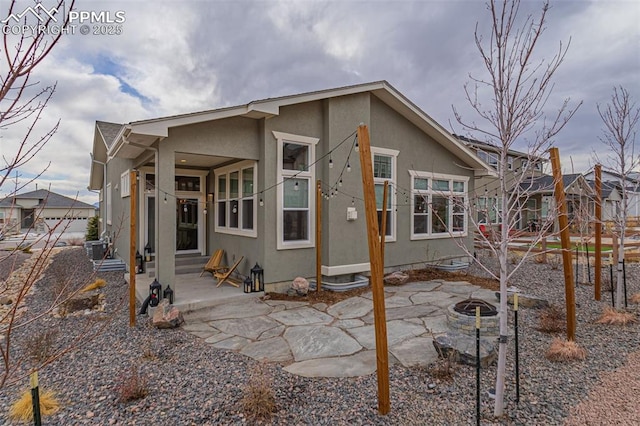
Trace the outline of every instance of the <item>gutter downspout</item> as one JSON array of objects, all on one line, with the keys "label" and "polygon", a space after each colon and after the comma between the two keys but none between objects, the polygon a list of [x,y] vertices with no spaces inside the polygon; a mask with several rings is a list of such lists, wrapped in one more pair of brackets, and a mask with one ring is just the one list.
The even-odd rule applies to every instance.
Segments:
[{"label": "gutter downspout", "polygon": [[102,189],[103,195],[103,202],[105,209],[105,221],[102,225],[103,229],[99,236],[103,236],[101,235],[106,232],[106,225],[107,227],[106,220],[106,196],[107,176],[107,172],[106,168],[107,166],[106,162],[102,162],[94,159],[93,152],[89,152],[90,156],[92,162],[94,163],[101,164],[103,167],[103,185]]}]

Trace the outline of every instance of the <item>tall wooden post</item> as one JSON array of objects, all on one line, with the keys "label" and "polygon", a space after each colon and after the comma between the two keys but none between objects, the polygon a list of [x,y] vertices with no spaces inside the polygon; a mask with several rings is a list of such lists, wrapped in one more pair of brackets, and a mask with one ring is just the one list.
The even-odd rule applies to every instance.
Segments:
[{"label": "tall wooden post", "polygon": [[387,213],[388,187],[388,181],[385,180],[384,185],[383,191],[382,210],[381,227],[380,232],[380,240],[381,260],[383,271],[384,275],[385,253],[385,246],[387,223],[387,219],[386,221]]},{"label": "tall wooden post", "polygon": [[570,239],[568,225],[568,219],[563,182],[558,148],[554,147],[550,149],[550,157],[552,165],[555,187],[554,191],[558,213],[558,220],[560,229],[562,249],[563,265],[565,284],[565,291],[567,318],[567,340],[571,341],[575,340],[576,319],[575,306],[575,299],[572,266],[572,259]]},{"label": "tall wooden post", "polygon": [[601,165],[597,164],[595,167],[595,190],[596,194],[595,217],[595,263],[594,267],[595,271],[595,284],[594,293],[595,300],[600,301],[601,299],[601,262],[602,248],[601,244],[602,238],[602,188]]},{"label": "tall wooden post", "polygon": [[316,260],[316,292],[321,292],[321,280],[322,276],[321,272],[322,252],[322,220],[321,216],[322,210],[322,187],[321,180],[317,180],[316,189]]},{"label": "tall wooden post", "polygon": [[129,271],[129,324],[131,327],[135,326],[135,306],[136,298],[135,294],[136,278],[136,261],[135,257],[136,253],[136,244],[137,198],[137,171],[130,171],[130,233],[129,238],[130,242]]},{"label": "tall wooden post", "polygon": [[385,415],[390,411],[389,385],[388,349],[384,292],[382,279],[383,267],[381,259],[380,242],[378,225],[372,162],[368,129],[366,125],[359,125],[357,133],[360,150],[360,158],[363,187],[369,251],[374,314],[374,324],[376,343],[377,374],[378,384],[378,409],[380,414]]}]

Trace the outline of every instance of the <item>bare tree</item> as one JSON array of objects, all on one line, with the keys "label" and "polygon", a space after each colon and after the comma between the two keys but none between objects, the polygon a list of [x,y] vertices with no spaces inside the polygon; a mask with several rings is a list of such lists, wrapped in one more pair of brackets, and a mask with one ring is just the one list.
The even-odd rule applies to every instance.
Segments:
[{"label": "bare tree", "polygon": [[640,119],[640,109],[632,99],[628,91],[624,87],[614,88],[610,103],[603,107],[597,105],[598,112],[605,126],[603,134],[600,138],[601,142],[609,148],[608,169],[619,176],[622,199],[620,208],[615,220],[615,231],[618,235],[619,248],[618,255],[616,294],[615,306],[621,309],[623,301],[623,278],[624,244],[627,218],[629,213],[629,191],[635,192],[638,186],[637,177],[632,176],[632,172],[636,171],[640,165],[640,158],[635,151],[635,145],[636,127]]},{"label": "bare tree", "polygon": [[[498,257],[500,270],[496,277],[500,283],[500,332],[494,415],[501,416],[504,411],[504,395],[508,329],[507,324],[507,290],[508,282],[529,252],[513,265],[508,264],[509,243],[513,238],[510,232],[515,226],[532,193],[531,171],[535,160],[543,155],[552,143],[553,139],[573,115],[580,105],[570,108],[570,99],[565,99],[553,114],[547,115],[547,104],[553,89],[553,77],[564,59],[569,46],[560,44],[549,60],[537,56],[540,38],[545,30],[547,13],[550,8],[549,3],[545,1],[538,16],[529,15],[520,17],[520,0],[490,0],[487,5],[490,15],[490,36],[485,40],[476,25],[475,42],[487,72],[485,77],[470,76],[470,82],[465,85],[466,98],[481,119],[479,123],[464,119],[454,107],[455,118],[469,133],[483,135],[485,140],[499,147],[497,171],[500,184],[496,194],[501,207],[498,213],[502,226],[494,235],[488,246]],[[512,176],[507,174],[509,151],[517,141],[526,141],[530,160],[521,172]],[[549,229],[549,224],[541,224],[542,231]],[[542,237],[538,236],[532,243],[532,247]]]},{"label": "bare tree", "polygon": [[[6,195],[5,200],[15,200],[15,195],[45,172],[48,166],[30,178],[23,178],[22,171],[52,139],[58,129],[59,120],[49,128],[42,129],[40,124],[46,115],[46,109],[55,92],[56,84],[44,85],[34,79],[35,71],[60,41],[68,25],[68,11],[74,7],[75,1],[56,1],[48,11],[41,3],[24,9],[24,3],[12,0],[2,17],[3,37],[0,72],[0,127],[6,140],[2,141],[3,152],[0,161],[0,189]],[[18,380],[30,370],[41,368],[77,346],[78,342],[68,342],[63,346],[51,345],[55,350],[34,357],[24,352],[15,353],[16,332],[29,327],[36,330],[51,331],[50,315],[82,289],[82,284],[68,276],[69,270],[58,278],[56,288],[51,290],[45,309],[38,311],[25,309],[26,302],[36,283],[50,263],[54,245],[67,225],[61,221],[46,232],[38,242],[45,247],[28,257],[22,254],[30,251],[30,246],[23,246],[23,250],[14,250],[0,256],[0,295],[12,303],[0,305],[0,388]],[[9,217],[3,225],[2,232],[13,226],[20,228],[20,218],[14,224]],[[34,341],[34,347],[41,348],[44,341]],[[34,216],[30,221],[37,223],[42,219]],[[99,328],[87,324],[94,332]],[[14,279],[16,271],[20,272],[19,278]],[[26,342],[17,342],[24,348]]]}]

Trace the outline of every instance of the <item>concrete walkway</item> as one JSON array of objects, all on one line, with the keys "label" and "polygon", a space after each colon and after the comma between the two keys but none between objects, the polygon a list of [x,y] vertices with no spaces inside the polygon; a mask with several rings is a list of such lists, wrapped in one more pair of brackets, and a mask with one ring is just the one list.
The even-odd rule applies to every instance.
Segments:
[{"label": "concrete walkway", "polygon": [[[287,364],[285,370],[293,374],[309,377],[351,377],[367,375],[376,370],[376,360],[372,292],[346,299],[329,307],[324,303],[312,304],[306,302],[252,299],[233,300],[228,303],[197,311],[185,313],[185,329],[217,348],[234,350],[255,359]],[[432,342],[433,334],[447,331],[446,310],[448,306],[470,297],[479,298],[495,303],[495,292],[472,285],[467,282],[434,281],[415,282],[399,286],[385,287],[385,299],[389,355],[390,363],[398,362],[406,367],[426,366],[438,358]]]}]

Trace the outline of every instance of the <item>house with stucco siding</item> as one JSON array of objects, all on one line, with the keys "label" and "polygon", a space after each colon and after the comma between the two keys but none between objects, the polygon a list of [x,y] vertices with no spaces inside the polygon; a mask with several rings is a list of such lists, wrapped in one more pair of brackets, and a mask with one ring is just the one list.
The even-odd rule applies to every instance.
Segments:
[{"label": "house with stucco siding", "polygon": [[0,224],[3,234],[8,235],[23,232],[79,232],[86,233],[88,220],[96,215],[96,210],[94,206],[57,193],[42,189],[37,190],[11,196],[0,201]]},{"label": "house with stucco siding", "polygon": [[385,180],[391,187],[388,203],[385,260],[386,271],[466,257],[459,244],[473,246],[466,206],[476,178],[496,174],[485,162],[386,81],[371,83],[254,101],[244,105],[131,122],[124,124],[96,121],[89,188],[101,191],[100,215],[104,233],[113,240],[116,255],[129,262],[129,221],[121,219],[130,217],[130,171],[137,171],[136,248],[141,254],[148,246],[156,259],[155,275],[163,287],[170,285],[179,299],[181,282],[177,278],[175,256],[208,256],[217,249],[224,249],[226,265],[244,257],[236,272],[245,277],[256,263],[264,269],[264,279],[268,292],[289,284],[296,276],[314,277],[316,264],[316,184],[322,187],[322,280],[335,280],[370,271],[361,175],[356,130],[361,123],[367,125],[370,136],[379,221],[383,213],[381,195]]}]

